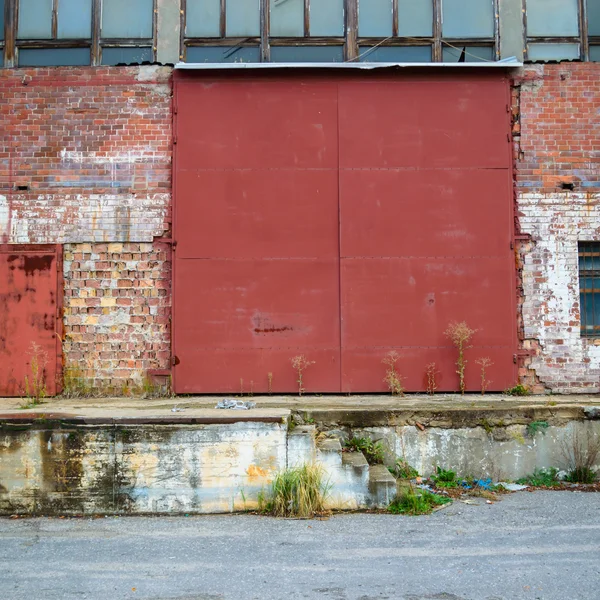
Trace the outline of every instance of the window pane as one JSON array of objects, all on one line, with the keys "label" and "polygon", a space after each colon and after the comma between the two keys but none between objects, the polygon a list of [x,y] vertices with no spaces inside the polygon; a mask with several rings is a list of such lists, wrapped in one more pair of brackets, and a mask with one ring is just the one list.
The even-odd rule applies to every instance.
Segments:
[{"label": "window pane", "polygon": [[18,62],[19,66],[85,66],[90,64],[91,60],[89,48],[55,48],[53,49],[19,49],[18,56]]},{"label": "window pane", "polygon": [[392,22],[393,13],[392,0],[360,0],[359,5],[359,35],[362,37],[387,37],[391,36],[393,31]]},{"label": "window pane", "polygon": [[270,36],[301,37],[304,35],[304,0],[270,0]]},{"label": "window pane", "polygon": [[254,62],[260,62],[260,55],[258,47],[188,47],[186,59],[187,63],[204,63],[202,62],[215,63]]},{"label": "window pane", "polygon": [[590,46],[589,50],[590,60],[591,61],[600,62],[600,46]]},{"label": "window pane", "polygon": [[344,0],[311,0],[310,5],[310,32],[311,36],[344,36]]},{"label": "window pane", "polygon": [[579,44],[555,44],[533,43],[528,45],[528,60],[536,61],[563,60],[578,60],[580,55],[579,48]]},{"label": "window pane", "polygon": [[47,39],[52,37],[52,0],[20,0],[18,15],[18,33],[17,37],[21,39]]},{"label": "window pane", "polygon": [[600,36],[600,0],[587,0],[587,10],[588,30],[588,34],[595,36]]},{"label": "window pane", "polygon": [[58,7],[58,38],[81,38],[86,39],[91,37],[92,4],[92,0],[59,0]]},{"label": "window pane", "polygon": [[444,46],[442,53],[442,60],[449,63],[456,62],[488,62],[494,60],[493,52],[493,48],[489,47],[474,46],[458,47],[456,48]]},{"label": "window pane", "polygon": [[102,48],[102,65],[133,64],[139,64],[145,62],[152,62],[153,59],[152,48],[148,47],[138,47],[134,48],[128,47],[122,48]]},{"label": "window pane", "polygon": [[[0,0],[0,40],[4,40],[4,10],[5,0]],[[0,62],[0,69],[2,65],[2,62]]]},{"label": "window pane", "polygon": [[227,0],[226,5],[226,30],[227,36],[233,37],[238,36],[260,36],[260,13],[259,0]]},{"label": "window pane", "polygon": [[432,0],[399,0],[398,8],[399,24],[398,31],[400,36],[432,36],[433,20],[433,5]]},{"label": "window pane", "polygon": [[343,62],[343,46],[271,46],[271,62]]},{"label": "window pane", "polygon": [[444,37],[457,38],[492,38],[494,34],[494,19],[493,4],[492,0],[443,0],[442,5],[443,11],[443,24],[442,28]]},{"label": "window pane", "polygon": [[103,0],[102,5],[102,37],[107,38],[152,38],[153,34],[153,0]]},{"label": "window pane", "polygon": [[380,46],[375,48],[370,51],[370,47],[366,46],[359,46],[359,60],[362,62],[431,62],[431,46],[386,47]]},{"label": "window pane", "polygon": [[220,0],[187,0],[186,7],[186,37],[220,37]]},{"label": "window pane", "polygon": [[578,11],[578,0],[527,0],[527,36],[579,36]]}]

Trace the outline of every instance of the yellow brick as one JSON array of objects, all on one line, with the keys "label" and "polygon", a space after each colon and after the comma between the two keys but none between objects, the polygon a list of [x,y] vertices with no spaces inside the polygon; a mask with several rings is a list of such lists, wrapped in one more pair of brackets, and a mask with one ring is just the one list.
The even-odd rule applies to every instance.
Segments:
[{"label": "yellow brick", "polygon": [[123,250],[123,244],[119,243],[112,243],[108,245],[108,252],[111,253],[121,253]]},{"label": "yellow brick", "polygon": [[101,306],[104,307],[109,307],[116,306],[116,298],[112,297],[105,297],[101,298]]},{"label": "yellow brick", "polygon": [[72,306],[82,307],[86,305],[86,302],[84,298],[71,298],[68,303]]},{"label": "yellow brick", "polygon": [[78,250],[83,253],[91,253],[91,244],[87,243],[85,243],[80,245],[79,244]]},{"label": "yellow brick", "polygon": [[90,325],[94,325],[98,323],[98,317],[94,315],[90,315],[85,318],[85,324]]}]

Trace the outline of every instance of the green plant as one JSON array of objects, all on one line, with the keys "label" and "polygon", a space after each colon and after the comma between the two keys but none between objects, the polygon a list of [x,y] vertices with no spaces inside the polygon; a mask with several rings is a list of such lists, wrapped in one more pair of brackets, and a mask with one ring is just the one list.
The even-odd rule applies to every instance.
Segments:
[{"label": "green plant", "polygon": [[273,373],[271,372],[270,371],[267,375],[268,390],[268,394],[271,395],[273,391]]},{"label": "green plant", "polygon": [[534,438],[536,434],[540,432],[545,435],[546,431],[549,426],[548,422],[544,421],[533,421],[527,425],[527,433],[529,437]]},{"label": "green plant", "polygon": [[471,347],[469,343],[472,337],[477,330],[470,328],[465,321],[461,322],[451,322],[446,329],[445,334],[451,341],[458,351],[458,355],[456,364],[457,368],[456,372],[459,378],[459,387],[460,391],[463,396],[466,389],[465,376],[465,371],[467,362],[464,356],[465,350]]},{"label": "green plant", "polygon": [[439,371],[437,370],[435,361],[426,365],[426,390],[429,395],[434,395],[437,389],[437,376],[439,375]]},{"label": "green plant", "polygon": [[436,469],[436,474],[432,478],[437,488],[454,488],[458,487],[459,483],[456,479],[456,473],[453,471],[442,469],[439,465]]},{"label": "green plant", "polygon": [[480,424],[488,434],[492,433],[494,428],[492,424],[488,421],[490,420],[484,418],[484,419],[481,420]]},{"label": "green plant", "polygon": [[410,486],[397,495],[388,507],[388,511],[394,514],[402,514],[415,515],[430,514],[434,508],[451,502],[450,498],[438,495],[425,490],[416,491]]},{"label": "green plant", "polygon": [[396,365],[400,357],[396,351],[390,351],[382,361],[387,367],[386,374],[383,381],[387,384],[392,395],[397,395],[404,396],[403,378],[398,371]]},{"label": "green plant", "polygon": [[384,451],[383,444],[379,441],[374,443],[370,438],[364,437],[359,438],[353,437],[346,442],[345,446],[349,451],[362,452],[369,464],[383,464],[384,460]]},{"label": "green plant", "polygon": [[296,468],[286,469],[277,473],[268,492],[260,491],[258,497],[259,511],[279,517],[301,517],[308,518],[325,511],[325,502],[330,490],[329,484],[324,481],[324,471],[320,465],[306,464]]},{"label": "green plant", "polygon": [[565,436],[561,442],[561,450],[567,469],[567,475],[566,480],[575,483],[593,483],[596,479],[596,473],[594,469],[600,452],[600,438],[587,430],[586,434],[580,431],[575,432]]},{"label": "green plant", "polygon": [[293,367],[297,374],[298,392],[300,397],[305,390],[304,385],[304,371],[311,365],[316,363],[307,359],[305,355],[297,355],[291,359],[292,368]]},{"label": "green plant", "polygon": [[418,471],[411,466],[406,460],[401,458],[396,460],[394,467],[388,467],[389,471],[398,479],[413,479],[419,476]]},{"label": "green plant", "polygon": [[40,404],[47,395],[46,380],[46,367],[48,363],[48,355],[45,349],[35,342],[31,342],[28,353],[29,359],[29,374],[25,376],[24,383],[24,394],[28,402],[22,406],[26,408]]},{"label": "green plant", "polygon": [[484,395],[491,382],[487,377],[486,371],[494,364],[489,357],[481,357],[476,360],[475,363],[480,366],[481,374],[481,394]]},{"label": "green plant", "polygon": [[510,396],[527,396],[531,393],[529,389],[526,385],[518,384],[513,387],[506,389],[503,393]]},{"label": "green plant", "polygon": [[557,477],[558,469],[551,466],[550,468],[534,469],[533,473],[517,480],[517,483],[521,485],[528,485],[534,487],[552,487],[560,485]]}]

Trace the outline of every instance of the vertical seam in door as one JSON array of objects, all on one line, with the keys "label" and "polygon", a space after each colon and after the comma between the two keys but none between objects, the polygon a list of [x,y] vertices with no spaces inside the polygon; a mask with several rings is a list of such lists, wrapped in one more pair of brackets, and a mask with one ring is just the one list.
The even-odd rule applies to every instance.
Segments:
[{"label": "vertical seam in door", "polygon": [[342,312],[343,307],[342,298],[342,279],[341,232],[341,176],[340,153],[340,81],[336,82],[337,96],[336,108],[337,112],[337,160],[338,182],[337,198],[338,206],[338,295],[339,317],[339,388],[341,393],[343,390],[343,358],[342,335],[342,325],[343,327]]}]

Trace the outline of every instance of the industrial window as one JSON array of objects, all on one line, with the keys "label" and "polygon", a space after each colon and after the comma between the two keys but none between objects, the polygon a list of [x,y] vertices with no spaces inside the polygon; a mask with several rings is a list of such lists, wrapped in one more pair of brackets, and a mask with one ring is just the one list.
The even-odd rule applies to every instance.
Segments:
[{"label": "industrial window", "polygon": [[580,242],[578,247],[579,253],[579,274],[580,296],[581,335],[587,337],[600,337],[600,243],[596,242]]},{"label": "industrial window", "polygon": [[[265,0],[261,3],[256,0],[182,0],[182,59],[191,62],[243,62],[256,60],[278,62],[330,62],[353,61],[395,62],[453,62],[492,61],[498,58],[497,0]],[[231,21],[234,3],[237,7],[235,22]]]},{"label": "industrial window", "polygon": [[4,50],[4,66],[63,66],[124,64],[154,61],[156,0],[0,0],[0,14],[6,21],[6,27],[0,29],[6,38],[0,45],[0,50]]},{"label": "industrial window", "polygon": [[600,2],[596,0],[526,0],[525,23],[527,38],[526,56],[528,60],[536,61],[585,60],[600,61]]}]

